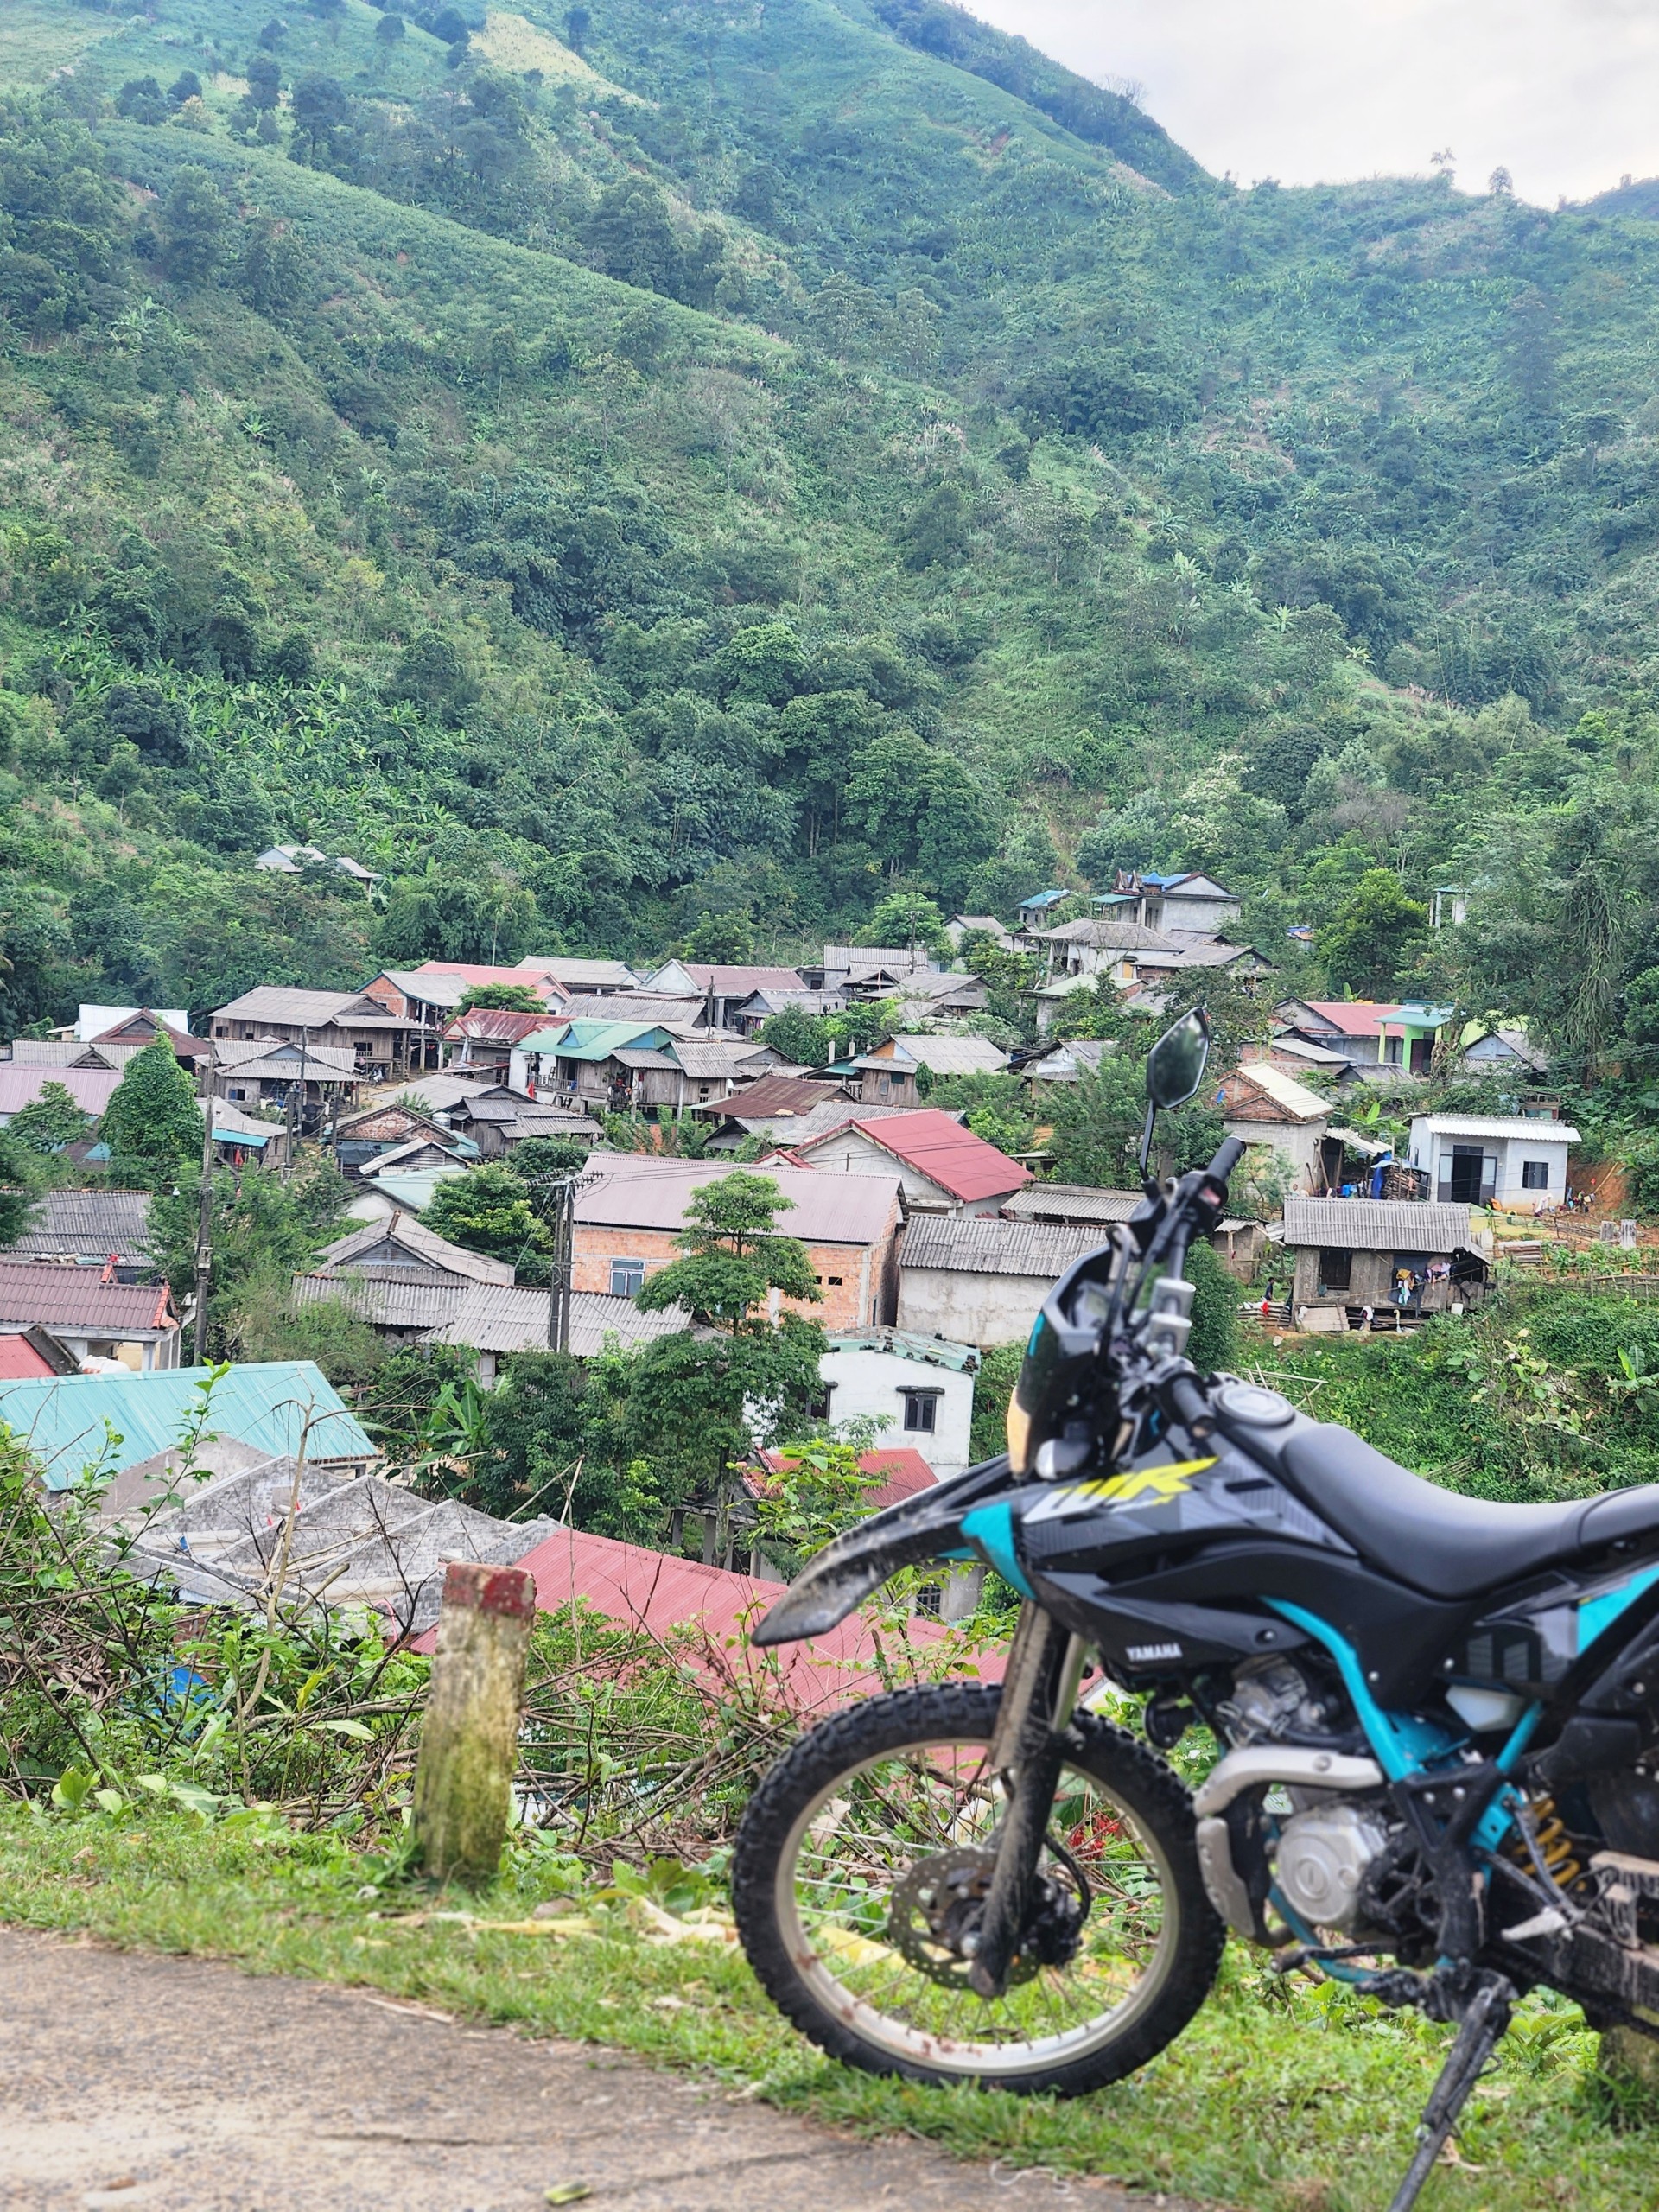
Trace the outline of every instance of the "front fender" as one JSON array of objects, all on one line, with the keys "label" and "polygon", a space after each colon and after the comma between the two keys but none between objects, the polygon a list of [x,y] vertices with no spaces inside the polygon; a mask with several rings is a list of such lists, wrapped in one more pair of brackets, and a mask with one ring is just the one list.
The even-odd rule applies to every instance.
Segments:
[{"label": "front fender", "polygon": [[827,1633],[902,1567],[949,1555],[959,1548],[963,1518],[986,1497],[1015,1484],[1006,1454],[998,1456],[887,1509],[836,1539],[818,1553],[753,1630],[751,1641],[757,1646],[769,1647]]}]

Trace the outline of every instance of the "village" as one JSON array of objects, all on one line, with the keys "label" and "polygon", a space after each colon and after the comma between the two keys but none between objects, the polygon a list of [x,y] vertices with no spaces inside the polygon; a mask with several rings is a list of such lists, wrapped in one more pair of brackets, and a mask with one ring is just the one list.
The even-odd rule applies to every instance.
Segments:
[{"label": "village", "polygon": [[[1249,1149],[1212,1248],[1241,1317],[1276,1340],[1405,1332],[1475,1310],[1497,1280],[1581,1255],[1641,1284],[1638,1224],[1619,1206],[1617,1167],[1582,1164],[1543,1056],[1519,1027],[1467,1020],[1446,1007],[1282,996],[1299,960],[1243,941],[1238,899],[1210,874],[1123,873],[1103,897],[1041,891],[1008,916],[933,916],[907,947],[824,944],[820,960],[791,966],[544,956],[498,966],[435,961],[370,976],[358,992],[259,986],[192,1022],[187,1010],[89,1006],[53,1036],[16,1039],[0,1068],[0,1123],[21,1131],[48,1106],[81,1121],[0,1262],[0,1416],[62,1488],[96,1468],[111,1516],[137,1514],[146,1554],[189,1596],[244,1604],[268,1584],[270,1497],[303,1461],[305,1543],[283,1560],[293,1588],[374,1606],[404,1635],[430,1628],[447,1560],[526,1560],[549,1605],[578,1594],[615,1619],[737,1621],[803,1553],[767,1535],[763,1504],[784,1469],[777,1408],[745,1403],[739,1457],[678,1495],[650,1544],[593,1530],[552,1483],[513,1520],[483,1510],[461,1446],[410,1465],[316,1359],[238,1359],[219,1381],[206,1351],[213,1215],[205,1195],[193,1283],[175,1297],[150,1238],[151,1191],[110,1186],[104,1118],[137,1055],[170,1055],[198,1099],[204,1192],[329,1162],[346,1190],[329,1240],[286,1284],[296,1325],[344,1314],[409,1360],[439,1359],[480,1399],[547,1352],[582,1363],[719,1329],[646,1287],[677,1260],[708,1193],[766,1178],[768,1233],[798,1243],[812,1281],[772,1288],[742,1327],[810,1319],[823,1333],[804,1435],[844,1443],[852,1504],[868,1512],[953,1475],[993,1449],[1019,1351],[1052,1282],[1138,1203],[1130,1155],[1113,1184],[1057,1176],[1053,1128],[1109,1066],[1133,1073],[1168,1009],[1225,989],[1256,1034],[1214,1058],[1200,1107]],[[207,1386],[213,1431],[192,1461],[207,1490],[154,1521],[181,1429]],[[986,1570],[966,1567],[918,1601],[948,1624],[975,1612]],[[1471,1084],[1493,1111],[1429,1110],[1433,1076]],[[505,1192],[531,1229],[478,1233]],[[1020,995],[1027,1043],[1007,1044],[1009,977]]]}]

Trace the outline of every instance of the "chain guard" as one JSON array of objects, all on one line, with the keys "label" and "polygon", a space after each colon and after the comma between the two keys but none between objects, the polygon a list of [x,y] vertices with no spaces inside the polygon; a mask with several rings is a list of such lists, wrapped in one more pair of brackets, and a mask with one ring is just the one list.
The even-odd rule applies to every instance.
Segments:
[{"label": "chain guard", "polygon": [[[916,1971],[946,1987],[968,1989],[971,1960],[962,1949],[963,1939],[977,1931],[995,1865],[995,1851],[963,1846],[917,1860],[893,1885],[887,1932],[892,1944]],[[1065,1966],[1079,1948],[1085,1912],[1083,1905],[1053,1878],[1044,1876],[1034,1885],[1033,1905],[1007,1977],[1008,1987],[1029,1982],[1044,1966]]]}]

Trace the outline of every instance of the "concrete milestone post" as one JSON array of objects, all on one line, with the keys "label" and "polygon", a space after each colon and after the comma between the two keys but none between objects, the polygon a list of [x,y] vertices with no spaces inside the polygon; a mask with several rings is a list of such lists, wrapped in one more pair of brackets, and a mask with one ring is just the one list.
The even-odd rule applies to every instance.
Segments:
[{"label": "concrete milestone post", "polygon": [[433,1878],[481,1885],[497,1873],[508,1821],[529,1637],[536,1610],[534,1577],[524,1569],[451,1562],[447,1567],[429,1702],[416,1776],[413,1819],[423,1871]]}]

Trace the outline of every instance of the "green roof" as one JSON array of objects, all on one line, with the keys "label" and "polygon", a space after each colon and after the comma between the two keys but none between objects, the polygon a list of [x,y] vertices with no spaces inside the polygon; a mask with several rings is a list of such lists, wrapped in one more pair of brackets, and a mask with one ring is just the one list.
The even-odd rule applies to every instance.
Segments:
[{"label": "green roof", "polygon": [[[48,1489],[71,1488],[94,1463],[113,1474],[177,1446],[211,1370],[190,1368],[131,1376],[73,1376],[0,1382],[0,1420],[41,1464]],[[239,1440],[275,1457],[297,1455],[308,1417],[305,1449],[309,1459],[375,1459],[377,1448],[318,1367],[311,1362],[275,1362],[234,1366],[213,1387],[204,1434]],[[106,1444],[110,1434],[119,1440],[111,1450]]]},{"label": "green roof", "polygon": [[559,1058],[593,1062],[603,1061],[618,1050],[630,1046],[658,1047],[671,1042],[671,1033],[658,1025],[637,1023],[579,1020],[573,1021],[565,1034],[552,1049]]}]

